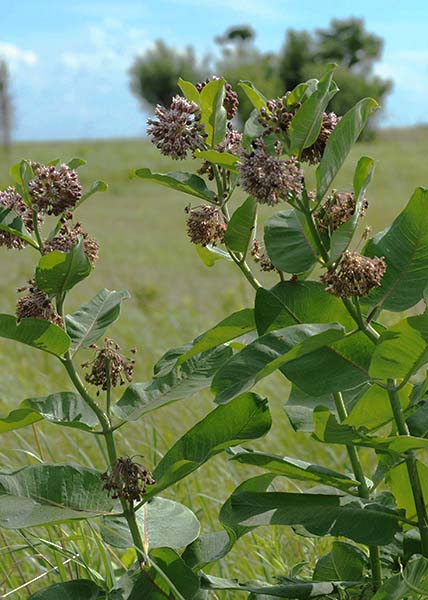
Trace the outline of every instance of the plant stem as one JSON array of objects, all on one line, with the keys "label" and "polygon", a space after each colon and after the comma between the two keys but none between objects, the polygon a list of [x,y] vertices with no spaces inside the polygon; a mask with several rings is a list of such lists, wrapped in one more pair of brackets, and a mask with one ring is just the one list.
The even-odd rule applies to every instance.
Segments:
[{"label": "plant stem", "polygon": [[229,253],[232,259],[237,265],[247,280],[252,286],[256,291],[261,287],[262,287],[259,281],[255,278],[246,261],[244,260],[240,260],[236,257],[234,253],[229,250]]},{"label": "plant stem", "polygon": [[[418,523],[421,539],[421,549],[423,557],[428,557],[428,517],[424,498],[419,474],[417,468],[417,461],[414,451],[409,451],[405,453],[406,459],[406,465],[416,510]],[[388,392],[392,410],[399,435],[409,436],[410,432],[403,415],[397,390],[394,380],[388,380]]]},{"label": "plant stem", "polygon": [[[355,477],[359,483],[359,496],[362,498],[368,499],[370,495],[362,467],[360,461],[357,450],[354,446],[346,445],[348,455]],[[373,587],[374,591],[378,590],[382,583],[382,573],[380,559],[379,547],[374,545],[369,545],[369,551],[371,567]],[[346,407],[341,393],[336,391],[333,395],[340,422],[346,419],[347,415]]]}]

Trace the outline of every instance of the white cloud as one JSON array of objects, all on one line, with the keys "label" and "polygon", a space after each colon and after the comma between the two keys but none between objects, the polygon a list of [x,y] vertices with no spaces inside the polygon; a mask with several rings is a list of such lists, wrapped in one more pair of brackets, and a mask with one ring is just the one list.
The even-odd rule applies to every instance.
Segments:
[{"label": "white cloud", "polygon": [[4,59],[13,66],[20,64],[31,66],[37,63],[38,58],[36,53],[32,51],[23,49],[13,44],[8,43],[0,41],[0,58]]}]

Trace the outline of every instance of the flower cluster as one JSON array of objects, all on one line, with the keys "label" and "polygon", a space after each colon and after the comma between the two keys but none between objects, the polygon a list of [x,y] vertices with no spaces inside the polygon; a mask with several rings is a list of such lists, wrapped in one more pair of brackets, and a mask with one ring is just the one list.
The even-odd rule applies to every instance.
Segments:
[{"label": "flower cluster", "polygon": [[57,216],[69,210],[73,210],[80,199],[82,195],[82,188],[78,178],[76,170],[71,169],[65,163],[58,166],[50,165],[46,166],[38,163],[32,163],[32,167],[35,177],[28,182],[29,193],[38,212]]},{"label": "flower cluster", "polygon": [[43,246],[43,253],[45,254],[54,251],[69,252],[78,241],[79,236],[83,238],[84,251],[92,266],[95,264],[98,258],[99,245],[96,239],[91,237],[87,233],[83,231],[80,222],[77,223],[71,228],[66,221],[64,221],[59,231],[53,238],[46,240]]},{"label": "flower cluster", "polygon": [[142,500],[145,493],[147,485],[152,485],[156,483],[151,474],[145,467],[135,462],[129,457],[124,458],[119,457],[109,472],[102,473],[101,478],[104,482],[103,489],[111,493],[112,499],[123,499],[132,502]]},{"label": "flower cluster", "polygon": [[273,264],[264,247],[260,243],[256,238],[253,242],[251,253],[255,262],[260,264],[260,270],[267,272],[275,270],[275,266]]},{"label": "flower cluster", "polygon": [[314,144],[303,151],[301,156],[301,160],[310,164],[315,164],[319,163],[323,155],[328,140],[332,132],[340,121],[340,118],[333,112],[328,113],[324,113],[322,120],[321,129],[317,139]]},{"label": "flower cluster", "polygon": [[[234,118],[237,112],[239,104],[238,95],[232,88],[230,84],[226,82],[224,87],[225,91],[225,95],[223,103],[224,108],[226,109],[227,117],[230,121]],[[200,93],[206,85],[212,81],[220,80],[221,78],[215,75],[202,82],[196,83],[196,88]]]},{"label": "flower cluster", "polygon": [[[318,210],[314,212],[314,217],[318,227],[321,232],[332,232],[352,218],[355,211],[356,203],[355,194],[352,192],[340,192],[334,189],[325,202]],[[364,200],[358,217],[364,216],[368,206],[368,202]]]},{"label": "flower cluster", "polygon": [[345,251],[342,256],[338,265],[321,276],[321,281],[327,286],[326,291],[340,298],[348,298],[352,296],[364,296],[368,294],[371,289],[380,285],[384,274],[386,270],[386,264],[384,258],[375,257],[371,258],[361,255],[355,252]]},{"label": "flower cluster", "polygon": [[266,103],[266,107],[262,107],[260,110],[259,121],[265,128],[264,135],[268,135],[273,133],[278,134],[285,133],[288,129],[291,122],[295,114],[297,106],[290,110],[286,104],[286,95],[285,97],[270,100]]},{"label": "flower cluster", "polygon": [[204,130],[204,126],[200,123],[201,113],[198,105],[176,94],[172,101],[169,109],[157,104],[155,111],[155,118],[147,120],[148,126],[147,131],[152,141],[163,154],[177,160],[186,158],[189,151],[193,152],[198,149],[203,149],[205,145],[205,140],[206,134]]},{"label": "flower cluster", "polygon": [[25,318],[36,318],[48,321],[63,328],[63,320],[59,314],[56,311],[48,295],[44,292],[37,288],[34,281],[30,281],[29,286],[20,289],[19,291],[28,291],[28,294],[18,299],[16,307],[16,317],[18,322]]},{"label": "flower cluster", "polygon": [[221,212],[217,207],[209,205],[204,205],[193,208],[185,208],[188,214],[187,223],[187,232],[192,243],[205,246],[209,244],[214,245],[218,242],[224,242],[224,234],[227,228]]},{"label": "flower cluster", "polygon": [[[244,190],[256,199],[259,203],[273,206],[282,200],[287,200],[301,197],[303,186],[303,173],[296,158],[292,157],[285,161],[276,156],[271,156],[267,151],[263,141],[259,138],[254,142],[252,151],[244,153],[244,160],[238,165],[239,173],[239,181]],[[276,155],[280,154],[279,147]]]},{"label": "flower cluster", "polygon": [[[0,209],[10,209],[18,215],[22,220],[27,230],[30,232],[34,231],[32,216],[32,211],[25,203],[22,198],[13,187],[9,187],[5,190],[0,192]],[[10,249],[22,249],[26,246],[26,242],[11,232],[0,230],[0,246],[4,246]]]},{"label": "flower cluster", "polygon": [[[126,381],[131,382],[133,377],[135,360],[130,360],[126,358],[119,352],[120,348],[113,340],[106,338],[104,347],[100,348],[94,344],[90,346],[97,351],[94,360],[82,364],[82,367],[90,370],[85,376],[85,380],[89,383],[99,388],[97,394],[98,396],[101,390],[107,390],[109,386],[114,387],[125,384]],[[135,353],[135,348],[130,352]]]}]

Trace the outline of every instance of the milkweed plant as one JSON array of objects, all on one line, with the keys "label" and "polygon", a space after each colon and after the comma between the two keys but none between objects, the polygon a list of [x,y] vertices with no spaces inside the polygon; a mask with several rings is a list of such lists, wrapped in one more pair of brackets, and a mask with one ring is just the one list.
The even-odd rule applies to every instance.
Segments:
[{"label": "milkweed plant", "polygon": [[[98,181],[84,193],[78,179],[79,159],[42,165],[25,159],[10,171],[15,184],[0,193],[0,243],[8,252],[33,251],[36,268],[18,292],[15,315],[0,314],[0,335],[50,354],[68,373],[69,389],[26,400],[1,420],[11,430],[42,419],[84,431],[103,442],[108,461],[97,470],[74,464],[37,464],[0,474],[0,528],[19,530],[71,520],[91,520],[103,543],[118,556],[132,549],[134,559],[129,567],[115,563],[113,586],[89,578],[63,581],[33,594],[33,600],[46,600],[63,596],[73,600],[204,599],[220,597],[402,600],[428,597],[428,469],[423,452],[428,446],[428,189],[417,188],[402,213],[374,238],[363,224],[370,197],[368,190],[375,164],[365,155],[356,162],[353,180],[344,191],[334,188],[335,178],[378,104],[370,98],[362,99],[341,118],[327,109],[330,99],[339,91],[334,81],[334,65],[329,65],[321,80],[309,79],[280,98],[268,99],[249,82],[239,83],[255,108],[240,132],[237,127],[238,94],[221,76],[194,85],[179,79],[181,94],[174,97],[169,107],[157,106],[148,123],[148,135],[161,154],[177,161],[194,158],[194,172],[153,173],[149,168],[138,168],[132,175],[190,196],[184,207],[187,234],[202,261],[211,267],[217,260],[228,260],[254,290],[254,304],[225,317],[191,342],[167,351],[155,366],[151,382],[133,382],[135,351],[106,336],[107,329],[118,317],[127,292],[104,289],[73,313],[67,313],[67,300],[74,287],[90,275],[98,257],[98,243],[75,217],[79,205],[107,185]],[[274,581],[236,581],[209,574],[215,561],[225,563],[236,541],[259,526],[287,526],[282,535],[325,538],[324,551],[311,566],[278,573]],[[144,457],[122,455],[119,450],[126,424],[205,388],[211,388],[214,409],[173,444],[157,464],[146,464]],[[220,452],[254,471],[228,498],[220,498],[219,530],[201,534],[198,517],[187,507],[161,495]],[[347,459],[342,471],[300,459],[251,449],[251,440],[265,436],[273,423],[267,399],[252,391],[255,384],[278,370],[283,377],[283,395],[289,396],[280,419],[324,446],[346,448]],[[283,478],[300,481],[298,491],[280,491]]]}]

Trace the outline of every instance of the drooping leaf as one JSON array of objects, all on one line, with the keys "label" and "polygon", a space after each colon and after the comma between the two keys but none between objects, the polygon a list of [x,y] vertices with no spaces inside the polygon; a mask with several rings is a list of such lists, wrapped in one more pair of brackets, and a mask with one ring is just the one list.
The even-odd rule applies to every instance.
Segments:
[{"label": "drooping leaf", "polygon": [[267,100],[265,96],[254,86],[252,82],[248,81],[240,81],[238,85],[243,90],[253,106],[259,113],[261,108],[266,107]]},{"label": "drooping leaf", "polygon": [[249,344],[227,361],[214,376],[212,384],[212,390],[216,395],[215,403],[224,403],[241,393],[250,389],[261,379],[269,375],[286,364],[316,350],[321,347],[334,342],[343,337],[345,332],[342,326],[336,323],[316,324],[295,325],[265,334]]},{"label": "drooping leaf", "polygon": [[388,228],[371,239],[364,248],[364,254],[370,257],[376,256],[385,258],[387,268],[379,287],[375,288],[364,299],[365,303],[378,306],[387,310],[400,312],[413,306],[423,298],[423,293],[428,281],[428,189],[422,188],[417,188],[406,207]]},{"label": "drooping leaf", "polygon": [[99,471],[78,466],[38,464],[26,467],[11,473],[0,473],[0,527],[11,529],[18,529],[59,522],[71,519],[88,519],[110,512],[112,508],[112,501],[103,489],[103,484]]},{"label": "drooping leaf", "polygon": [[252,392],[240,396],[228,404],[215,409],[180,438],[164,456],[153,472],[157,484],[149,491],[150,496],[156,494],[193,472],[208,460],[228,447],[238,445],[245,440],[258,438],[266,434],[271,425],[271,418],[267,401]]},{"label": "drooping leaf", "polygon": [[217,165],[233,173],[237,173],[236,163],[240,160],[237,156],[227,152],[221,152],[217,150],[195,150],[195,158],[200,158],[204,160]]},{"label": "drooping leaf", "polygon": [[214,200],[215,194],[207,186],[204,180],[200,177],[194,174],[178,172],[171,172],[166,174],[154,173],[149,168],[142,168],[136,170],[133,175],[152,182],[196,197],[209,202]]},{"label": "drooping leaf", "polygon": [[229,222],[225,234],[225,244],[231,251],[246,254],[252,237],[254,228],[257,211],[257,203],[255,199],[249,196],[242,205],[236,209]]},{"label": "drooping leaf", "polygon": [[12,208],[0,207],[0,230],[5,231],[16,236],[37,249],[37,244],[28,231],[22,219]]},{"label": "drooping leaf", "polygon": [[307,271],[313,267],[317,258],[317,254],[311,243],[311,239],[306,225],[300,217],[300,213],[293,209],[292,210],[282,211],[275,214],[266,222],[264,232],[264,240],[267,251],[270,258],[275,267],[282,271],[295,274]]},{"label": "drooping leaf", "polygon": [[[152,381],[145,383],[133,383],[125,391],[118,403],[112,407],[113,414],[120,419],[137,420],[143,415],[171,402],[189,397],[199,391],[210,386],[213,376],[224,362],[231,356],[232,350],[226,346],[219,346],[193,356],[174,368],[170,369],[165,373],[155,377]],[[188,346],[182,349],[183,354],[188,350]]]},{"label": "drooping leaf", "polygon": [[199,257],[206,266],[210,267],[214,266],[215,262],[218,260],[224,260],[231,261],[232,259],[228,253],[221,249],[211,245],[204,246],[200,244],[196,244],[195,247],[197,253]]},{"label": "drooping leaf", "polygon": [[369,117],[379,106],[377,102],[369,97],[361,100],[344,115],[329,137],[320,163],[316,171],[317,187],[317,199],[321,200],[331,185],[338,172],[354,144],[357,140],[365,126]]},{"label": "drooping leaf", "polygon": [[76,579],[76,580],[55,584],[36,592],[29,597],[28,600],[57,600],[60,598],[63,600],[109,600],[113,598],[92,581],[85,579]]},{"label": "drooping leaf", "polygon": [[[197,539],[200,531],[200,524],[194,513],[187,507],[172,500],[156,497],[144,504],[136,513],[137,524],[146,547],[147,551],[156,548],[165,547],[180,549]],[[124,517],[113,516],[115,517],[104,517],[101,528],[101,533],[105,542],[115,547],[124,548],[132,547],[133,543],[131,533]]]},{"label": "drooping leaf", "polygon": [[69,290],[89,275],[91,271],[91,264],[85,252],[84,245],[84,241],[81,236],[78,242],[69,252],[53,251],[42,256],[37,266],[35,276],[37,287],[43,291],[50,295],[60,295]]},{"label": "drooping leaf", "polygon": [[14,315],[0,314],[0,337],[17,341],[52,354],[56,356],[61,356],[68,350],[70,343],[70,339],[66,332],[60,327],[42,319],[30,318],[23,319],[18,324]]},{"label": "drooping leaf", "polygon": [[70,351],[72,355],[79,351],[82,348],[87,348],[101,337],[109,326],[119,318],[122,301],[130,297],[128,291],[111,291],[104,288],[88,303],[84,305],[72,314],[66,315],[65,322],[67,332],[71,339],[71,344]]},{"label": "drooping leaf", "polygon": [[44,419],[52,423],[80,429],[87,431],[93,430],[99,423],[97,417],[93,411],[79,395],[73,392],[61,392],[38,398],[30,398],[23,401],[18,408],[11,411],[8,416],[4,418],[0,418],[0,433],[18,429]]}]

